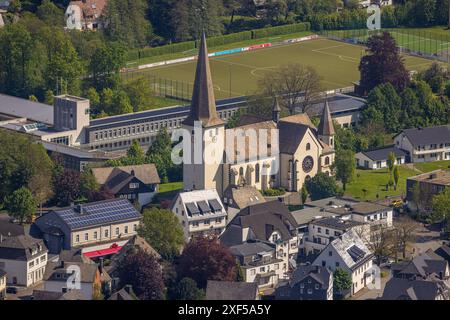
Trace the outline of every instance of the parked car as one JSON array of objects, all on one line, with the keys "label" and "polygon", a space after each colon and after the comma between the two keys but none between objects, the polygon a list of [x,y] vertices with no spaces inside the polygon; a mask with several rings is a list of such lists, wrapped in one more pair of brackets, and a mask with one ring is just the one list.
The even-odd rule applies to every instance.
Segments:
[{"label": "parked car", "polygon": [[18,292],[17,288],[15,287],[7,287],[6,292],[10,294],[17,294]]}]

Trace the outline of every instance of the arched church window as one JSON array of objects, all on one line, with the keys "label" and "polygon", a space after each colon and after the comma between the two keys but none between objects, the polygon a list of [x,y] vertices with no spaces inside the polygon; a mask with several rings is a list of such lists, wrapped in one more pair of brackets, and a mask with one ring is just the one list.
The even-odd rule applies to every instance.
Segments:
[{"label": "arched church window", "polygon": [[243,176],[244,174],[244,170],[242,166],[239,170],[239,175]]},{"label": "arched church window", "polygon": [[311,147],[310,143],[307,143],[306,148],[307,151],[311,149]]},{"label": "arched church window", "polygon": [[330,160],[329,157],[326,157],[325,160],[325,165],[329,165],[330,164]]},{"label": "arched church window", "polygon": [[258,183],[260,182],[260,165],[258,164],[256,164],[255,169],[255,182]]}]

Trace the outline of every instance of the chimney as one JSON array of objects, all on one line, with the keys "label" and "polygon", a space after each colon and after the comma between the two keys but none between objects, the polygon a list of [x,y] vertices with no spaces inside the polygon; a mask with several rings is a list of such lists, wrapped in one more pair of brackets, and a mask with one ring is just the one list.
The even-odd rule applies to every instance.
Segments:
[{"label": "chimney", "polygon": [[64,268],[65,267],[65,263],[62,259],[60,262],[60,268]]},{"label": "chimney", "polygon": [[103,274],[104,266],[104,259],[105,258],[101,257],[99,259],[99,270],[100,274]]},{"label": "chimney", "polygon": [[131,170],[131,174],[134,178],[135,174],[135,171],[133,170]]}]

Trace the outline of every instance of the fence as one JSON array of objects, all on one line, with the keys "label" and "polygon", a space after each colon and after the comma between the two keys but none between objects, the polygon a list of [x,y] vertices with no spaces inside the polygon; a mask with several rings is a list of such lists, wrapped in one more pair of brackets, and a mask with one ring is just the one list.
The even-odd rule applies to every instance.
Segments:
[{"label": "fence", "polygon": [[128,82],[142,78],[148,81],[150,87],[155,95],[158,96],[187,102],[191,101],[193,86],[191,83],[183,81],[163,78],[158,77],[147,72],[138,72],[127,72],[122,74],[122,81]]},{"label": "fence", "polygon": [[423,29],[408,29],[398,28],[396,29],[370,30],[366,29],[340,30],[324,30],[319,32],[319,34],[331,39],[357,44],[366,44],[368,39],[371,35],[383,32],[389,32],[395,40],[400,52],[421,57],[438,60],[445,62],[450,62],[450,35],[446,35],[428,31]]}]

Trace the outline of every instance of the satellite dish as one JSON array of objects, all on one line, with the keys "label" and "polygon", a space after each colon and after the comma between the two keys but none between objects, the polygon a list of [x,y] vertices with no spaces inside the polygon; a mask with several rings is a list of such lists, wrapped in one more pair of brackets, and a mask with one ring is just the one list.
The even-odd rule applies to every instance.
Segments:
[{"label": "satellite dish", "polygon": [[65,14],[66,18],[66,27],[69,29],[76,29],[80,30],[82,29],[81,16],[82,18],[81,12],[81,8],[77,5],[71,4],[73,5],[69,5],[67,9]]}]

